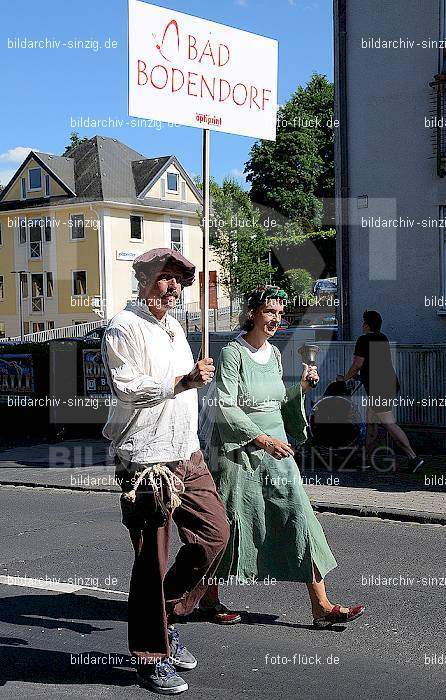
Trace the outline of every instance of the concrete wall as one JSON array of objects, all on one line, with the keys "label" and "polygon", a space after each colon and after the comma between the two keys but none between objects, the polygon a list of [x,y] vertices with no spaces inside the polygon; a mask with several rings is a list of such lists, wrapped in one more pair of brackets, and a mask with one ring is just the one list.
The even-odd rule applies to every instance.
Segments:
[{"label": "concrete wall", "polygon": [[[347,24],[346,70],[347,113],[340,117],[347,120],[349,199],[349,304],[352,338],[360,333],[363,309],[377,309],[384,316],[384,331],[398,343],[442,342],[446,337],[446,317],[433,308],[425,306],[425,297],[442,296],[440,243],[442,232],[438,225],[440,206],[446,204],[446,179],[437,177],[432,128],[425,128],[425,117],[431,117],[433,90],[428,85],[439,69],[439,51],[415,45],[426,40],[439,38],[440,0],[426,0],[422,3],[367,0],[356,2],[346,0]],[[414,41],[414,48],[366,48],[370,39],[400,39]],[[398,220],[398,225],[387,228],[369,224],[370,217]],[[358,197],[368,195],[368,207],[358,209]],[[399,218],[414,221],[413,226],[399,225]],[[423,220],[434,222],[434,227],[421,225]]]}]

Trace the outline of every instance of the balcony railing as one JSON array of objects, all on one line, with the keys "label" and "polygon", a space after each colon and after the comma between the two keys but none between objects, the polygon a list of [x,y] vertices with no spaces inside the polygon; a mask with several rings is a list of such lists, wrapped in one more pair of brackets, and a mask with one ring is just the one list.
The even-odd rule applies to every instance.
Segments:
[{"label": "balcony railing", "polygon": [[442,178],[446,176],[446,75],[443,71],[434,76],[434,80],[428,84],[433,88],[433,93],[431,103],[431,120],[430,124],[432,131],[432,135],[437,168],[437,175]]},{"label": "balcony railing", "polygon": [[[102,320],[98,321],[87,322],[77,325],[73,325],[27,334],[24,335],[24,342],[44,342],[51,339],[57,339],[75,337],[83,337],[87,332],[106,325],[105,321]],[[12,341],[16,342],[21,340],[20,336],[15,336],[11,338],[0,338],[0,344],[4,343],[8,343]]]},{"label": "balcony railing", "polygon": [[42,297],[33,297],[32,300],[32,304],[31,309],[32,313],[43,313],[44,309],[44,298]]},{"label": "balcony railing", "polygon": [[41,241],[33,241],[31,242],[30,243],[30,258],[41,258],[42,256],[42,245]]}]

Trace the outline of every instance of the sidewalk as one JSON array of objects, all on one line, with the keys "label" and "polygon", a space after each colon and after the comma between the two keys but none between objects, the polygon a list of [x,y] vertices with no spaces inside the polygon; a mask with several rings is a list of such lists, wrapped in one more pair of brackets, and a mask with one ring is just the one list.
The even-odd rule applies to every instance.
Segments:
[{"label": "sidewalk", "polygon": [[[325,472],[317,474],[321,483],[305,485],[305,488],[315,511],[385,518],[395,520],[446,525],[446,477],[439,470],[437,478],[430,470],[415,475],[396,473],[381,475],[362,473],[329,475]],[[312,475],[303,475],[304,483],[310,479]],[[339,478],[339,485],[334,485],[334,478]],[[432,487],[429,483],[437,481],[439,485]],[[333,476],[333,482],[325,482]]]},{"label": "sidewalk", "polygon": [[[362,516],[372,516],[412,522],[446,524],[446,478],[444,458],[429,459],[429,468],[422,470],[414,475],[402,472],[381,473],[367,469],[356,471],[327,471],[323,470],[307,471],[302,474],[304,485],[315,510]],[[0,485],[37,487],[92,491],[120,491],[114,480],[114,466],[109,460],[105,441],[99,440],[70,440],[52,445],[43,443],[4,451],[0,453]]]}]

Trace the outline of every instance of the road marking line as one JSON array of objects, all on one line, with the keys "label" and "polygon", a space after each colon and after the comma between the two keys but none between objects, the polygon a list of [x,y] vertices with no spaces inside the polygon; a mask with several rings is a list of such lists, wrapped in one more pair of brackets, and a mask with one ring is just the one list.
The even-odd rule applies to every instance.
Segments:
[{"label": "road marking line", "polygon": [[86,590],[90,590],[102,592],[113,593],[117,594],[128,595],[128,591],[120,591],[120,590],[95,587],[83,586],[82,588]]}]

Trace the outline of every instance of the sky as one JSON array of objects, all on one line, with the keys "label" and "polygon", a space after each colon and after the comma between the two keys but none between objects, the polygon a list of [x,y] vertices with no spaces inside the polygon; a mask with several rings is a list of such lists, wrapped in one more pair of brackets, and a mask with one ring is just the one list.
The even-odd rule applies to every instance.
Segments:
[{"label": "sky", "polygon": [[[56,154],[63,152],[73,130],[89,138],[97,134],[116,138],[148,157],[174,154],[192,176],[201,173],[201,129],[189,127],[138,127],[124,126],[128,119],[127,96],[127,0],[78,0],[74,1],[47,0],[43,3],[22,0],[3,5],[0,35],[0,60],[3,106],[0,112],[0,184],[6,184],[31,149]],[[211,2],[203,0],[170,0],[151,3],[273,38],[279,41],[278,103],[284,103],[299,85],[305,85],[314,71],[324,74],[332,81],[333,73],[332,0],[222,0]],[[211,132],[211,175],[220,183],[225,176],[232,176],[246,186],[242,171],[255,139],[229,134]],[[16,48],[18,41],[47,40],[47,48]],[[97,128],[85,127],[88,119],[106,119],[110,126]],[[77,48],[62,47],[71,41]],[[78,126],[80,118],[84,126]]]}]

